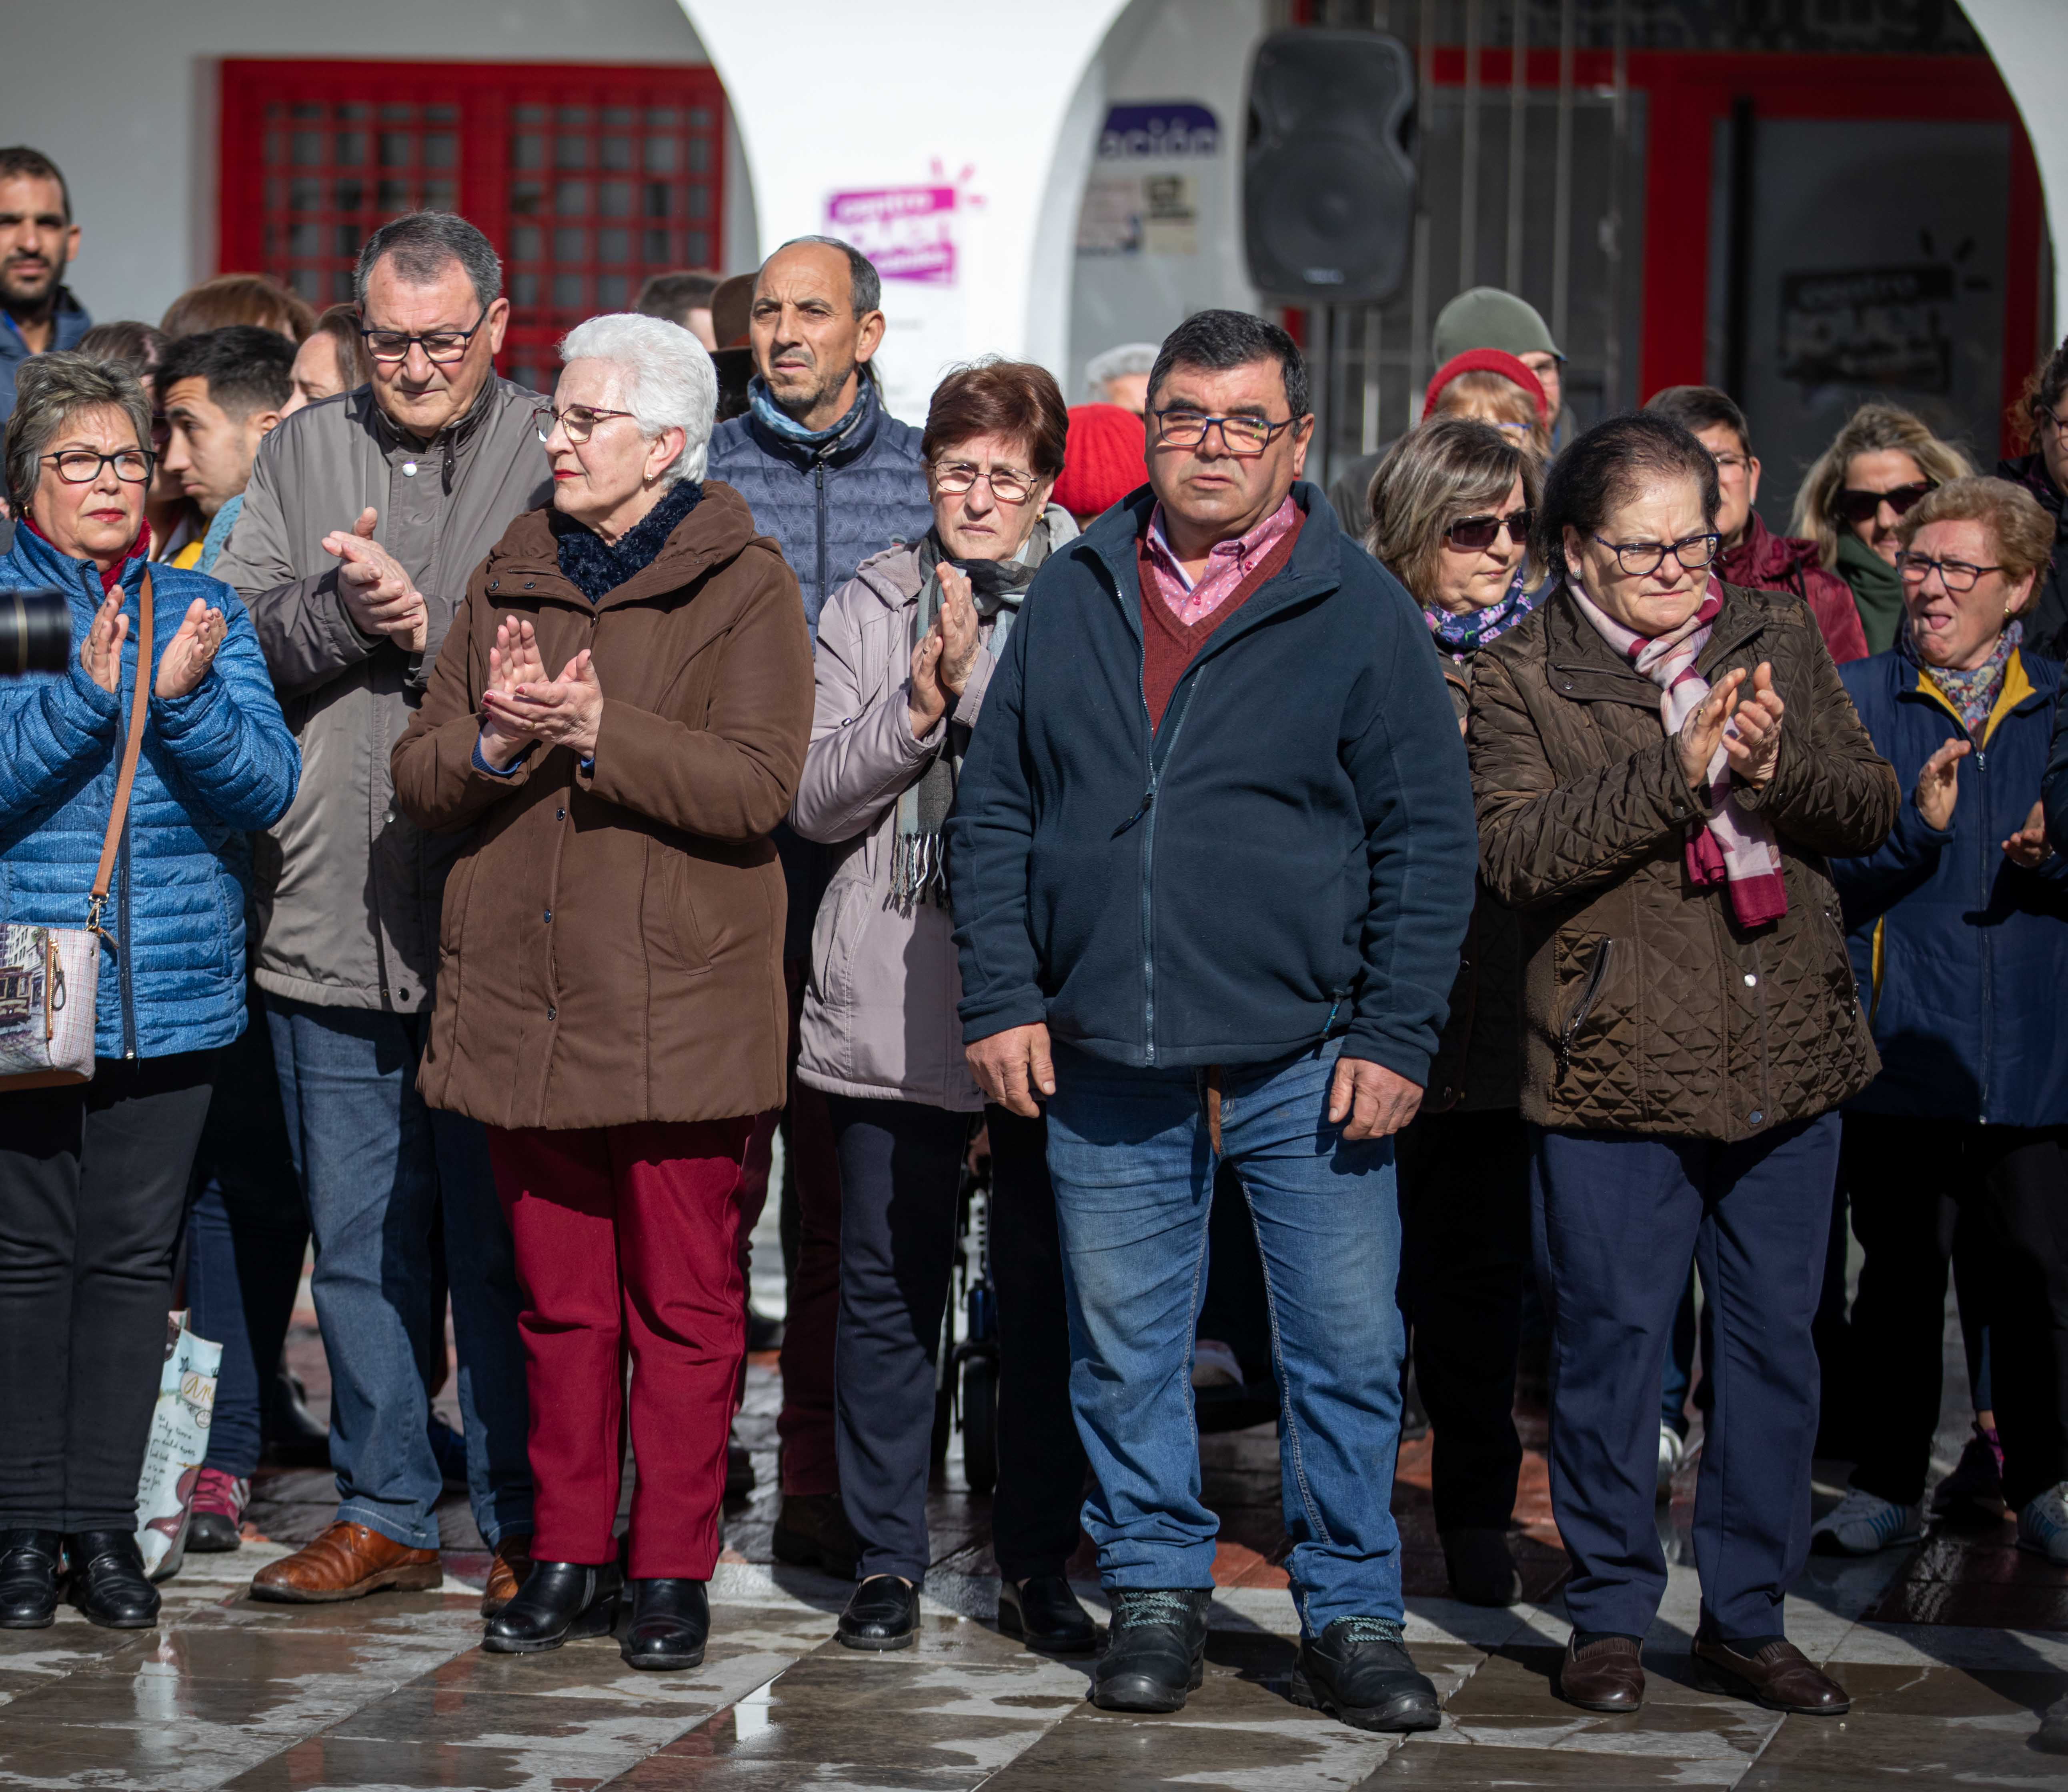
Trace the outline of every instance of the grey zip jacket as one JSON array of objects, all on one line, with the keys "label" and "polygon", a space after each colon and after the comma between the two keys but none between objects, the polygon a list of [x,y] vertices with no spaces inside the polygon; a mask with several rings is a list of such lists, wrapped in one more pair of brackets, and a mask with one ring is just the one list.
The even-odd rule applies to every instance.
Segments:
[{"label": "grey zip jacket", "polygon": [[[283,819],[254,842],[254,897],[260,933],[252,959],[257,981],[267,993],[319,1006],[413,1013],[430,1006],[437,970],[440,910],[446,875],[469,836],[424,833],[396,808],[389,754],[418,704],[470,576],[516,516],[550,502],[551,474],[535,423],[544,400],[510,383],[492,378],[467,416],[423,448],[400,436],[374,402],[371,387],[318,402],[286,419],[263,442],[238,519],[214,574],[238,590],[249,608],[287,720],[303,752],[303,774],[297,798]],[[320,545],[327,533],[349,530],[368,506],[380,513],[374,537],[407,571],[428,603],[427,644],[421,655],[360,631],[338,596],[338,560]]]}]

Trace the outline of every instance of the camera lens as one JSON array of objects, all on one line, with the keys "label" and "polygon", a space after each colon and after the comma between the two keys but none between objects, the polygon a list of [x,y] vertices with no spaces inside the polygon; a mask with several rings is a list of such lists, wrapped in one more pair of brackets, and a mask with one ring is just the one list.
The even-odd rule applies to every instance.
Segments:
[{"label": "camera lens", "polygon": [[0,590],[0,677],[18,677],[30,672],[57,672],[64,670],[71,656],[71,628],[69,604],[63,593],[52,590]]}]

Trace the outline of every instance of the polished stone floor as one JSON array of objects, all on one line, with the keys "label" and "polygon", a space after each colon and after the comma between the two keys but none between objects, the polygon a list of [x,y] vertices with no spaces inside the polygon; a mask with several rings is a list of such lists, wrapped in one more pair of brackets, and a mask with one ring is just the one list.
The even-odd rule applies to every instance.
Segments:
[{"label": "polished stone floor", "polygon": [[[1179,1786],[1230,1792],[1402,1784],[1467,1787],[2068,1787],[2068,1759],[2037,1744],[2051,1708],[2068,1700],[2068,1574],[2015,1553],[2001,1526],[1854,1564],[1815,1559],[1787,1613],[1789,1635],[1849,1688],[1855,1703],[1844,1720],[1788,1719],[1693,1687],[1687,1656],[1697,1594],[1685,1554],[1688,1484],[1659,1518],[1675,1566],[1648,1649],[1649,1703],[1632,1717],[1591,1717],[1557,1701],[1551,1679],[1566,1631],[1557,1590],[1565,1572],[1536,1449],[1527,1463],[1515,1534],[1530,1603],[1507,1611],[1480,1611],[1447,1600],[1428,1512],[1427,1440],[1404,1451],[1395,1501],[1402,1527],[1413,1654],[1445,1698],[1443,1729],[1405,1742],[1354,1732],[1288,1701],[1296,1627],[1285,1591],[1271,1428],[1209,1436],[1202,1447],[1209,1497],[1225,1522],[1207,1682],[1182,1715],[1153,1720],[1103,1714],[1085,1701],[1085,1667],[1035,1656],[998,1632],[985,1501],[967,1493],[953,1457],[933,1497],[934,1554],[923,1638],[913,1651],[883,1658],[845,1652],[830,1640],[843,1587],[771,1564],[774,1359],[753,1363],[743,1434],[754,1449],[762,1491],[729,1517],[712,1648],[702,1670],[659,1676],[628,1671],[608,1640],[517,1660],[481,1654],[476,1601],[485,1560],[460,1497],[446,1500],[445,1591],[302,1609],[251,1603],[242,1591],[250,1573],[328,1520],[332,1492],[326,1473],[266,1474],[242,1550],[190,1561],[167,1587],[164,1623],[146,1634],[96,1631],[68,1611],[50,1631],[0,1635],[0,1785],[195,1792],[207,1789],[572,1792],[587,1788],[1035,1792]],[[290,1353],[320,1409],[325,1392],[320,1345],[305,1314]],[[1966,1420],[1955,1355],[1938,1469],[1949,1467]],[[1842,1465],[1820,1464],[1820,1506],[1836,1497]]]}]

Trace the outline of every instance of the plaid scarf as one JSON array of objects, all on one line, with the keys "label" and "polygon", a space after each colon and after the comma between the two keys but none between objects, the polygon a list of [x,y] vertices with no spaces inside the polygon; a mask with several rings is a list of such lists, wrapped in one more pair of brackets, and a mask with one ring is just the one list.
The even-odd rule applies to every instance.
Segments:
[{"label": "plaid scarf", "polygon": [[[1705,773],[1713,813],[1707,821],[1691,824],[1684,852],[1689,881],[1700,889],[1726,882],[1734,915],[1740,925],[1750,928],[1777,920],[1786,913],[1786,899],[1777,840],[1764,815],[1731,804],[1728,753],[1720,742]],[[1659,709],[1666,734],[1672,738],[1710,693],[1711,686],[1694,668],[1724,602],[1721,587],[1712,575],[1701,604],[1686,622],[1665,635],[1644,638],[1608,616],[1569,580],[1565,585],[1577,607],[1606,640],[1662,690]],[[1725,723],[1725,733],[1736,733],[1735,718]]]},{"label": "plaid scarf", "polygon": [[1928,679],[1959,714],[1969,735],[1979,744],[1984,739],[1989,718],[2001,692],[2009,658],[2021,641],[2022,622],[2014,619],[2005,628],[1989,658],[1980,668],[1962,670],[1928,665],[1919,659],[1907,618],[1898,636],[1898,648],[1903,659],[1917,669],[1921,678]]}]

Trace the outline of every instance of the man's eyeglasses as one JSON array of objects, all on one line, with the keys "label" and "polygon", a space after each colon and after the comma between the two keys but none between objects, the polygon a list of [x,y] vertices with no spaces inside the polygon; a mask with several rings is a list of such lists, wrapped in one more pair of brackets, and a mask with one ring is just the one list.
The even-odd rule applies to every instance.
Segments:
[{"label": "man's eyeglasses", "polygon": [[436,364],[450,364],[464,358],[471,341],[486,322],[486,311],[474,326],[464,331],[438,331],[416,333],[362,327],[360,333],[372,358],[378,363],[393,364],[407,360],[412,346],[421,346],[427,359]]},{"label": "man's eyeglasses", "polygon": [[1875,518],[1881,506],[1885,503],[1898,518],[1907,513],[1938,486],[1936,481],[1927,479],[1911,482],[1881,492],[1847,487],[1838,491],[1834,501],[1835,513],[1844,521],[1857,525]]},{"label": "man's eyeglasses", "polygon": [[1947,591],[1952,594],[1965,594],[1973,589],[1981,575],[2003,571],[2000,565],[1979,566],[1958,560],[1940,560],[1904,550],[1897,555],[1896,563],[1899,575],[1904,583],[1921,587],[1932,571],[1936,569]]},{"label": "man's eyeglasses", "polygon": [[540,413],[537,432],[542,443],[548,441],[557,427],[570,443],[577,446],[588,444],[598,423],[613,418],[631,417],[633,412],[576,404],[558,411],[548,409]]},{"label": "man's eyeglasses", "polygon": [[1478,551],[1491,548],[1504,526],[1510,542],[1519,548],[1525,546],[1533,520],[1533,513],[1525,507],[1502,516],[1488,514],[1463,518],[1449,523],[1444,531],[1446,539],[1451,547],[1461,551]]},{"label": "man's eyeglasses", "polygon": [[1209,429],[1219,428],[1224,453],[1236,457],[1254,457],[1261,455],[1278,435],[1297,426],[1297,418],[1274,422],[1258,417],[1211,415],[1175,407],[1150,412],[1155,426],[1157,446],[1190,449],[1203,445]]},{"label": "man's eyeglasses", "polygon": [[1018,506],[1030,499],[1039,483],[1034,475],[1010,468],[993,468],[985,471],[967,461],[935,462],[934,471],[935,490],[946,495],[962,495],[973,490],[979,478],[987,479],[994,499],[1001,505]]},{"label": "man's eyeglasses", "polygon": [[75,486],[90,485],[96,481],[103,467],[113,465],[118,481],[138,486],[149,482],[155,457],[143,450],[125,450],[110,454],[99,454],[89,450],[80,449],[63,451],[40,457],[42,461],[55,465],[63,482]]},{"label": "man's eyeglasses", "polygon": [[1720,537],[1714,532],[1686,537],[1671,543],[1647,542],[1612,542],[1597,534],[1592,538],[1597,543],[1610,548],[1622,571],[1629,577],[1647,577],[1659,571],[1670,554],[1685,571],[1699,571],[1708,567],[1720,550]]},{"label": "man's eyeglasses", "polygon": [[1712,455],[1720,477],[1733,473],[1742,474],[1747,471],[1749,464],[1747,457],[1739,454],[1727,453]]}]

